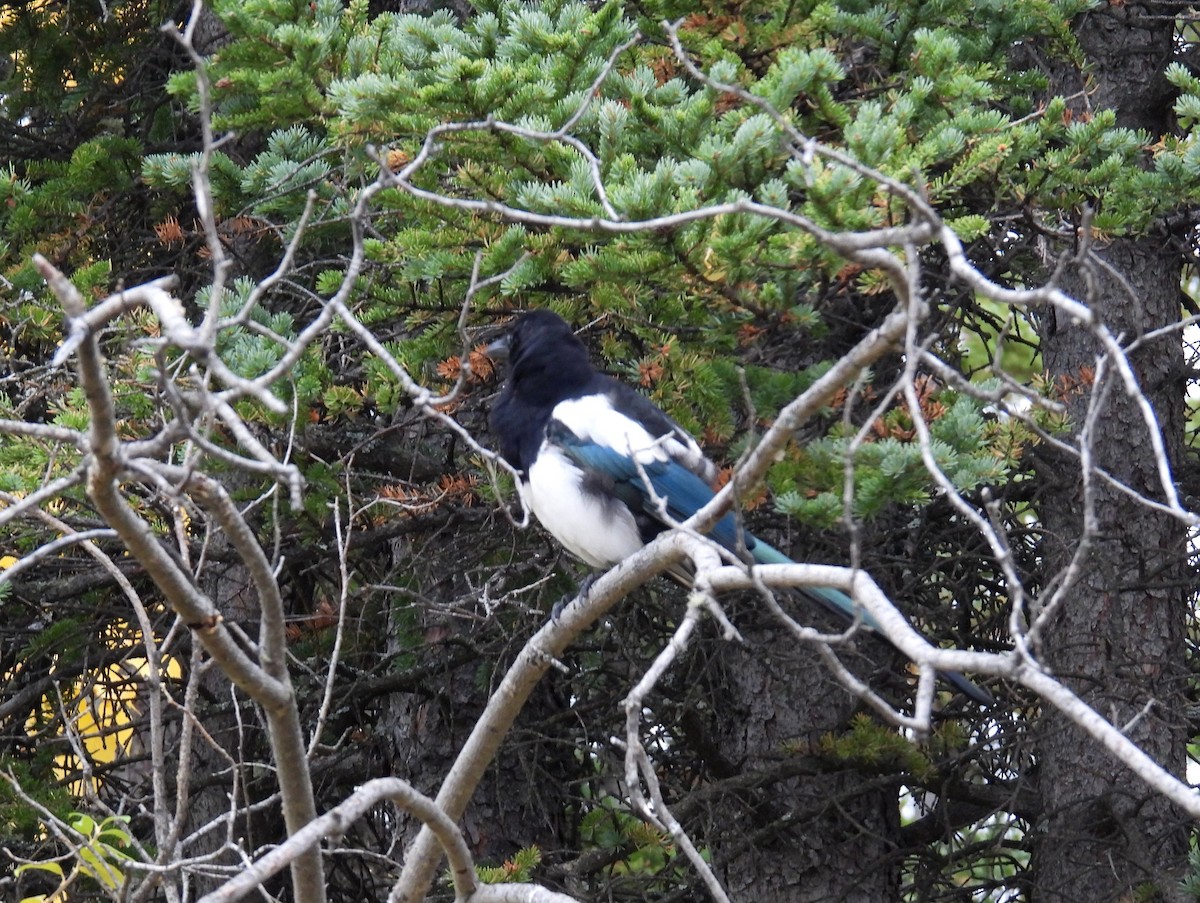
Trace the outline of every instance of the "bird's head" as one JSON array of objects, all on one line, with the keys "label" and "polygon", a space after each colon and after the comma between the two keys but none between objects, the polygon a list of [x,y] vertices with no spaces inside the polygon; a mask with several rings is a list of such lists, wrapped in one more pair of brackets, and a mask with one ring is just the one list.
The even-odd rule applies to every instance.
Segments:
[{"label": "bird's head", "polygon": [[534,380],[545,387],[573,388],[590,380],[594,372],[588,360],[587,351],[568,323],[555,313],[548,310],[533,310],[519,316],[504,335],[489,345],[486,350],[489,357],[499,360],[507,360],[511,383],[516,387]]}]

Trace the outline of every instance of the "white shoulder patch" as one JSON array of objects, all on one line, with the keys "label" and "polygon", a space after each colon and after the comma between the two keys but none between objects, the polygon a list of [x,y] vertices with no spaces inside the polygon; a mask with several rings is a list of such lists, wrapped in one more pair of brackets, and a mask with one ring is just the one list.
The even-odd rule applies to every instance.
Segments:
[{"label": "white shoulder patch", "polygon": [[694,473],[710,485],[717,477],[717,468],[706,456],[696,440],[680,428],[659,437],[654,436],[637,421],[615,410],[606,395],[591,395],[583,398],[566,400],[555,406],[551,416],[562,423],[581,439],[609,447],[622,454],[631,455],[643,464],[653,461],[675,461]]},{"label": "white shoulder patch", "polygon": [[556,405],[551,416],[563,424],[582,440],[608,447],[624,455],[630,455],[644,463],[669,460],[673,457],[667,445],[679,445],[674,438],[659,439],[653,436],[638,422],[615,410],[604,395],[590,395],[582,398],[563,401]]}]

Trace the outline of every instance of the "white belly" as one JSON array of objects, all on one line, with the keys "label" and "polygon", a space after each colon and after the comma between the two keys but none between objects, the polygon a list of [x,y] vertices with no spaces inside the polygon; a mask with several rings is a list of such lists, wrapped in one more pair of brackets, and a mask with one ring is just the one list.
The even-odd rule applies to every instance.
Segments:
[{"label": "white belly", "polygon": [[610,567],[640,549],[643,545],[636,523],[624,505],[615,500],[607,501],[594,493],[583,491],[583,472],[555,446],[544,443],[535,462],[528,470],[527,501],[538,520],[564,547],[590,565],[601,568]]}]

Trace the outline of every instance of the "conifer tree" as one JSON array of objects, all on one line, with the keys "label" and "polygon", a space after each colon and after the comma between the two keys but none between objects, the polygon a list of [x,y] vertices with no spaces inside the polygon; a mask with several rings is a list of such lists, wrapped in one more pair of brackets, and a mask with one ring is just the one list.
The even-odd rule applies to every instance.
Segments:
[{"label": "conifer tree", "polygon": [[[1191,131],[1200,114],[1200,81],[1187,66],[1191,14],[1164,4],[849,1],[717,4],[480,0],[470,9],[391,13],[363,0],[215,0],[207,11],[132,0],[85,21],[70,5],[22,4],[0,19],[6,169],[0,170],[0,344],[9,367],[0,399],[0,492],[4,762],[14,774],[0,804],[22,895],[51,894],[57,881],[166,900],[240,879],[304,901],[443,895],[418,793],[439,799],[487,882],[533,883],[579,898],[789,900],[1182,899],[1200,884],[1187,870],[1191,585],[1186,540],[1195,520],[1188,301],[1200,167]],[[577,325],[597,364],[641,389],[700,439],[734,486],[739,518],[801,561],[859,568],[935,646],[989,654],[960,660],[998,700],[979,708],[906,671],[907,658],[860,631],[846,638],[795,598],[747,589],[705,601],[659,579],[596,583],[586,632],[547,617],[587,573],[521,518],[510,475],[491,454],[485,412],[502,376],[479,348],[519,310],[549,307]],[[316,815],[343,812],[337,847],[291,846],[292,890],[262,854]],[[93,476],[103,464],[105,392],[119,454],[104,486]],[[113,518],[109,485],[150,543],[140,548]],[[84,300],[63,315],[66,273]],[[118,697],[120,714],[78,714]]]}]

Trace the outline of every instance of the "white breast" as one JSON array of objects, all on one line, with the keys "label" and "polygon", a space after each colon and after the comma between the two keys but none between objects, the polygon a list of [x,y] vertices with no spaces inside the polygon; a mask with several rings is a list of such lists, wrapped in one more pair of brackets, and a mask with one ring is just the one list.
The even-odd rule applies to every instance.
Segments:
[{"label": "white breast", "polygon": [[584,473],[551,443],[544,443],[537,458],[527,473],[527,502],[540,523],[568,550],[593,567],[607,568],[636,552],[643,545],[636,523],[626,507],[616,500],[607,501],[583,488]]}]

